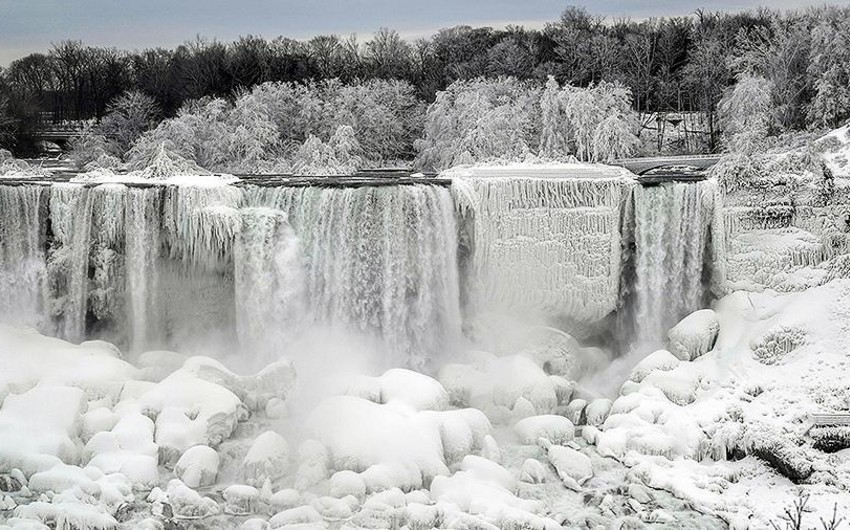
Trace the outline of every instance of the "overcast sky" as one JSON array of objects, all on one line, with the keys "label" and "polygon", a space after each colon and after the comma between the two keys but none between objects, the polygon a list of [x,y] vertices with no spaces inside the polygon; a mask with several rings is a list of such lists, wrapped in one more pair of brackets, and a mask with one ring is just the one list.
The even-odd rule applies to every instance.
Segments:
[{"label": "overcast sky", "polygon": [[780,8],[795,8],[824,4],[823,0],[601,0],[592,1],[524,0],[153,0],[0,0],[0,66],[34,51],[46,51],[52,42],[68,39],[82,40],[89,44],[135,49],[153,46],[174,46],[199,34],[229,41],[240,35],[253,34],[270,38],[281,35],[297,38],[307,38],[317,34],[359,34],[365,37],[381,27],[394,28],[407,37],[428,36],[437,29],[460,24],[501,26],[509,23],[535,27],[556,19],[567,5],[585,6],[593,13],[614,17],[643,18],[664,15],[687,15],[702,7],[712,10],[739,10],[764,5]]}]

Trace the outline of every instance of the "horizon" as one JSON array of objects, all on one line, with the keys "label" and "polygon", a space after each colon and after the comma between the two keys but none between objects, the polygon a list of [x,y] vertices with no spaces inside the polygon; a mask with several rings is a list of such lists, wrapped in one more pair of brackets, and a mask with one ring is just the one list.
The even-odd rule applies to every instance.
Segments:
[{"label": "horizon", "polygon": [[[426,6],[405,2],[405,9],[388,14],[393,4],[387,0],[365,0],[371,9],[348,5],[342,0],[335,0],[318,5],[298,0],[247,0],[238,6],[219,0],[203,2],[207,9],[198,9],[201,0],[191,0],[177,4],[162,0],[116,5],[104,0],[85,0],[69,5],[53,0],[26,2],[0,0],[0,10],[7,13],[0,21],[0,68],[32,53],[46,53],[54,43],[70,40],[82,41],[88,45],[129,50],[160,47],[173,48],[198,36],[228,42],[249,35],[271,38],[283,36],[299,40],[307,40],[318,35],[359,35],[366,40],[383,27],[395,30],[407,41],[430,37],[443,28],[462,26],[503,28],[512,25],[539,30],[549,23],[557,21],[566,7],[577,6],[609,20],[688,16],[700,9],[716,12],[737,12],[766,7],[779,10],[798,9],[828,5],[840,5],[845,2],[820,0],[764,2],[749,0],[721,0],[706,7],[702,1],[665,0],[648,5],[640,0],[591,2],[583,1],[534,0],[520,4],[506,0],[473,0],[458,6],[447,0],[438,0]],[[258,11],[267,16],[257,17]]]}]

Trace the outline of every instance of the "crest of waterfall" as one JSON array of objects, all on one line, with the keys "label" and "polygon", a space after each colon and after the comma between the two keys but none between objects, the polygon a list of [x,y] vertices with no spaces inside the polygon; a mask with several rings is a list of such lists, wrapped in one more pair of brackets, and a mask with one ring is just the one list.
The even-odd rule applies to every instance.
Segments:
[{"label": "crest of waterfall", "polygon": [[635,218],[635,307],[634,311],[636,338],[635,345],[647,350],[663,346],[668,330],[686,315],[704,306],[707,288],[703,278],[706,251],[709,247],[709,230],[713,220],[713,205],[715,194],[715,184],[712,180],[698,183],[666,183],[661,185],[635,188],[634,212]]},{"label": "crest of waterfall", "polygon": [[234,264],[236,315],[236,328],[240,346],[243,350],[252,351],[265,358],[273,358],[282,352],[300,330],[306,309],[304,288],[305,276],[297,239],[283,212],[268,208],[246,208],[241,211],[242,217],[241,231],[234,245]]},{"label": "crest of waterfall", "polygon": [[457,266],[457,230],[451,193],[444,188],[421,185],[335,189],[311,187],[297,188],[254,188],[246,192],[248,205],[279,209],[286,214],[297,236],[306,275],[306,298],[309,302],[309,314],[313,321],[381,337],[392,355],[415,367],[425,366],[428,359],[445,351],[460,332],[460,319]]},{"label": "crest of waterfall", "polygon": [[622,246],[621,211],[634,181],[613,171],[604,175],[583,175],[573,178],[563,174],[557,177],[475,176],[454,179],[452,189],[471,249],[466,275],[467,310],[471,313],[495,310],[525,317],[543,317],[567,322],[572,331],[599,321],[618,307]]},{"label": "crest of waterfall", "polygon": [[21,185],[17,186],[0,186],[0,318],[7,322],[32,326],[44,330],[48,325],[45,309],[47,301],[44,243],[47,200],[46,187]]}]

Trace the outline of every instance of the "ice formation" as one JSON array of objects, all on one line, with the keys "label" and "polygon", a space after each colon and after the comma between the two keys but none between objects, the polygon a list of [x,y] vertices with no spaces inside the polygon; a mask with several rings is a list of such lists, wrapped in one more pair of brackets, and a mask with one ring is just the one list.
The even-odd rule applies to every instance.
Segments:
[{"label": "ice formation", "polygon": [[567,164],[552,166],[512,166],[476,167],[452,170],[443,174],[453,177],[453,192],[471,248],[467,276],[470,312],[501,311],[511,314],[533,314],[586,326],[597,323],[618,307],[623,245],[622,212],[635,182],[623,170],[601,166]]},{"label": "ice formation", "polygon": [[[850,411],[846,380],[850,281],[846,182],[836,178],[834,194],[825,196],[804,179],[788,179],[774,188],[725,192],[712,181],[643,186],[618,169],[576,164],[539,165],[457,168],[450,190],[440,183],[361,187],[272,186],[244,181],[72,182],[8,179],[0,188],[0,322],[28,325],[71,342],[0,323],[0,523],[14,527],[147,528],[186,524],[250,528],[586,528],[652,525],[680,528],[768,527],[800,490],[812,494],[811,508],[822,514],[848,499],[850,434],[839,426],[808,426],[809,414]],[[360,353],[360,334],[380,345],[388,367],[348,373]],[[298,337],[305,330],[327,335],[343,330],[343,344],[309,349]],[[612,336],[624,316],[635,331],[628,358]],[[616,392],[603,396],[593,377],[602,375]],[[461,313],[474,348],[461,346]]]}]

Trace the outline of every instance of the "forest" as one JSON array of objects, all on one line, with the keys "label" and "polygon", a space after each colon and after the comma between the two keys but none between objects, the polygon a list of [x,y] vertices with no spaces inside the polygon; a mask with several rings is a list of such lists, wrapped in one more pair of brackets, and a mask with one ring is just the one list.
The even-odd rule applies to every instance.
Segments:
[{"label": "forest", "polygon": [[[304,124],[278,122],[275,142],[290,161],[310,141],[309,157],[331,156],[329,149],[316,149],[316,142],[347,144],[345,127],[351,127],[361,158],[379,162],[428,158],[436,141],[433,128],[447,126],[434,115],[433,106],[458,105],[458,95],[490,86],[490,110],[498,109],[507,97],[512,108],[489,118],[524,121],[513,126],[532,139],[526,147],[538,154],[542,148],[540,125],[546,119],[540,103],[547,86],[617,93],[631,111],[625,124],[638,138],[610,138],[628,153],[644,153],[649,149],[638,142],[645,118],[659,112],[699,113],[706,126],[703,142],[689,151],[716,152],[724,149],[723,131],[737,125],[723,118],[723,108],[746,106],[765,136],[779,136],[789,132],[835,128],[850,117],[850,7],[824,7],[788,12],[765,9],[735,13],[699,11],[688,17],[640,20],[608,20],[580,8],[568,7],[559,19],[540,29],[457,26],[441,30],[431,37],[409,42],[393,29],[381,28],[366,42],[356,36],[320,35],[302,42],[281,36],[271,39],[248,35],[230,43],[199,36],[173,49],[160,48],[131,51],[89,46],[79,41],[57,42],[48,50],[16,60],[0,71],[0,146],[19,156],[32,155],[38,148],[33,132],[46,123],[87,120],[91,124],[84,164],[106,153],[123,161],[142,133],[153,130],[163,119],[205,115],[226,124],[226,114],[253,102],[259,114],[269,114],[257,101],[278,99],[274,105],[294,108]],[[596,158],[580,150],[575,137],[568,142],[571,153],[583,160]],[[520,117],[515,111],[525,103],[519,92],[535,94]],[[482,143],[489,130],[467,122]],[[317,116],[341,108],[348,108],[347,116]],[[265,144],[233,147],[237,150],[269,149]],[[218,167],[201,156],[191,157],[202,166]],[[429,163],[435,168],[460,159],[449,153],[450,160]],[[477,115],[459,112],[455,118],[470,121]],[[109,144],[93,152],[91,143]],[[609,109],[623,105],[598,103]]]}]

